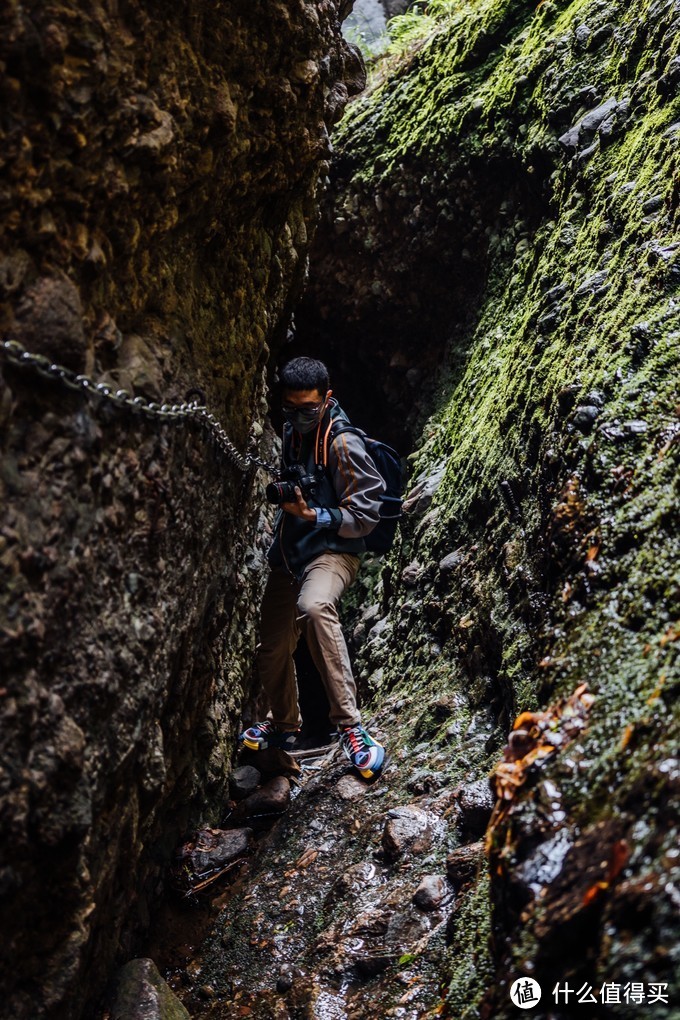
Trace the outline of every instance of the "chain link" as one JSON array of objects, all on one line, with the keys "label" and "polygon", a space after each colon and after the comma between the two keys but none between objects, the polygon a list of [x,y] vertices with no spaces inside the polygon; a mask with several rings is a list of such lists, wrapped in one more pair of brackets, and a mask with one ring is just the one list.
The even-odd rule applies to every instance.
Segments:
[{"label": "chain link", "polygon": [[220,423],[212,412],[195,402],[176,404],[159,404],[139,396],[133,397],[125,389],[117,389],[60,365],[54,363],[45,355],[28,352],[18,341],[4,339],[0,345],[0,351],[6,361],[18,367],[31,369],[44,378],[57,382],[74,391],[79,392],[89,398],[101,398],[107,402],[127,411],[142,413],[146,417],[166,423],[179,422],[195,422],[211,436],[220,452],[241,472],[246,473],[251,465],[262,469],[273,475],[277,475],[277,469],[259,457],[249,453],[242,454],[233,443]]}]

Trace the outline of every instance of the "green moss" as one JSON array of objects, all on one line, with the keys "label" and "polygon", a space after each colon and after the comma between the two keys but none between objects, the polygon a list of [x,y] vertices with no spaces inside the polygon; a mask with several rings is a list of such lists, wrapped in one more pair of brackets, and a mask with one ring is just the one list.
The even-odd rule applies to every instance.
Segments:
[{"label": "green moss", "polygon": [[447,992],[447,998],[459,1020],[478,1020],[481,1016],[480,1003],[493,976],[493,962],[491,952],[491,931],[488,907],[489,881],[487,874],[482,874],[477,881],[472,894],[465,898],[463,905],[456,917],[449,953],[450,980]]},{"label": "green moss", "polygon": [[[479,271],[484,281],[478,305],[447,354],[438,403],[413,460],[414,478],[443,461],[447,466],[425,526],[409,521],[391,565],[394,577],[413,559],[428,567],[416,591],[396,582],[391,611],[394,630],[382,653],[383,684],[416,699],[454,691],[466,697],[465,726],[490,701],[499,727],[507,729],[515,712],[537,709],[587,683],[596,696],[589,727],[569,753],[573,771],[547,766],[560,785],[571,827],[584,829],[616,817],[627,832],[636,817],[631,795],[671,752],[677,727],[677,633],[680,547],[673,521],[678,499],[678,357],[680,353],[677,130],[680,102],[664,75],[680,44],[669,6],[650,0],[641,8],[621,2],[525,5],[479,0],[446,21],[365,99],[352,107],[337,134],[349,191],[360,198],[356,242],[366,234],[380,251],[383,237],[360,200],[375,189],[409,208],[424,200],[455,207],[462,192],[477,217]],[[473,1016],[492,965],[486,956],[474,976],[472,940],[455,955],[449,1001],[461,1016]],[[606,99],[622,103],[609,130],[580,140],[575,154],[557,139]],[[538,952],[533,918],[507,966],[520,968]],[[603,950],[598,966],[618,973],[628,957],[620,947]],[[500,482],[509,484],[521,509],[521,520],[510,517],[499,492]],[[461,565],[444,578],[436,565],[452,549],[461,549]],[[467,775],[483,775],[486,755],[480,749],[466,759]],[[464,909],[488,912],[483,882]],[[471,229],[462,211],[441,230]],[[575,411],[581,404],[596,409],[584,426]],[[419,721],[439,740],[436,722],[424,712]],[[648,840],[648,859],[658,861],[661,847]],[[451,742],[452,763],[458,761],[455,737]]]}]

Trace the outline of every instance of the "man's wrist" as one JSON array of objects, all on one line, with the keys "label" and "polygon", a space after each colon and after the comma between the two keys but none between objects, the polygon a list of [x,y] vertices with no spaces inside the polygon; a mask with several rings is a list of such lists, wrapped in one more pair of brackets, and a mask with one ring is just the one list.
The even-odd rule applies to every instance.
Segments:
[{"label": "man's wrist", "polygon": [[328,528],[335,529],[339,527],[342,522],[342,515],[338,509],[322,508],[313,508],[316,516],[315,528]]},{"label": "man's wrist", "polygon": [[329,510],[325,508],[314,508],[315,516],[316,514],[315,528],[328,528],[331,524],[331,516]]}]

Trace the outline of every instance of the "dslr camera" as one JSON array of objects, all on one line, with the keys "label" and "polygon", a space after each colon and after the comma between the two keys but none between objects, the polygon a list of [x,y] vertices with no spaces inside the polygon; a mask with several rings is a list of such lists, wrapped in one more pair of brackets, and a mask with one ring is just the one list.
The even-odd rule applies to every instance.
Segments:
[{"label": "dslr camera", "polygon": [[276,505],[296,501],[295,489],[297,485],[301,490],[303,497],[307,500],[315,495],[317,490],[319,479],[316,475],[307,475],[302,464],[294,464],[281,472],[278,479],[266,486],[265,493],[267,501]]}]

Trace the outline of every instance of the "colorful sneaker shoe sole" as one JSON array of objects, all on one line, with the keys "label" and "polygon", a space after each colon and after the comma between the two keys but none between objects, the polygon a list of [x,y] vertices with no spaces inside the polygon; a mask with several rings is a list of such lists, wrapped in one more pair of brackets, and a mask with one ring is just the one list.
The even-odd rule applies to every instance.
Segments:
[{"label": "colorful sneaker shoe sole", "polygon": [[271,747],[284,750],[293,750],[296,744],[300,730],[288,731],[279,730],[270,720],[254,725],[240,734],[239,739],[242,746],[252,751],[262,751]]},{"label": "colorful sneaker shoe sole", "polygon": [[379,776],[385,763],[385,750],[361,725],[341,729],[340,736],[341,745],[346,756],[362,777],[367,780],[374,780]]}]

